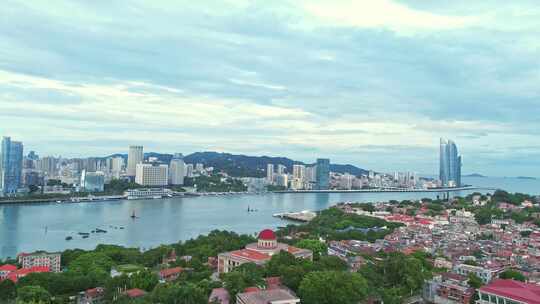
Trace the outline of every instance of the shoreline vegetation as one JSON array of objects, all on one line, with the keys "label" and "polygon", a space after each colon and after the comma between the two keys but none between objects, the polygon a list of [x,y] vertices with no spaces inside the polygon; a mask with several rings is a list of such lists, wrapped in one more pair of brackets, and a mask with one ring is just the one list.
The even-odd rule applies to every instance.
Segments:
[{"label": "shoreline vegetation", "polygon": [[[288,252],[282,252],[273,256],[269,262],[260,266],[250,263],[239,266],[229,273],[216,275],[215,258],[219,253],[243,248],[248,244],[256,241],[252,235],[216,230],[193,239],[156,247],[145,251],[116,245],[99,245],[93,250],[69,249],[62,252],[62,273],[33,273],[21,278],[16,285],[7,279],[0,283],[0,297],[10,303],[32,303],[59,304],[70,303],[70,298],[89,288],[104,287],[106,303],[189,303],[198,304],[208,303],[208,297],[213,288],[223,287],[230,293],[233,304],[235,295],[249,287],[265,288],[265,277],[279,277],[283,285],[297,294],[303,304],[328,304],[337,303],[334,297],[337,292],[340,304],[353,304],[368,300],[381,300],[387,303],[401,303],[421,293],[424,281],[447,270],[434,267],[433,262],[440,253],[430,253],[417,249],[411,252],[387,251],[348,254],[346,259],[328,254],[328,246],[332,241],[353,240],[375,243],[405,225],[368,215],[346,212],[346,208],[357,208],[369,213],[376,211],[373,203],[339,203],[334,206],[317,212],[317,216],[310,222],[296,225],[291,224],[276,231],[278,241],[313,251],[314,257],[313,261],[297,259]],[[526,194],[498,190],[491,194],[474,193],[464,197],[457,197],[446,201],[427,199],[415,201],[389,201],[384,204],[388,210],[406,210],[406,214],[412,216],[420,214],[435,217],[452,210],[465,210],[471,212],[478,224],[483,225],[494,219],[510,219],[518,223],[530,222],[540,228],[540,221],[534,215],[540,211],[537,197]],[[158,271],[180,266],[182,271],[179,277],[170,282],[159,282]],[[123,288],[137,288],[145,291],[146,295],[136,300],[129,299],[119,292]],[[348,260],[363,261],[359,268],[352,270]],[[523,208],[503,210],[498,207],[503,203]],[[17,260],[7,259],[0,264],[17,264]],[[120,275],[111,277],[111,269]],[[478,280],[471,279],[470,284],[476,284]],[[352,283],[343,285],[344,280]]]}]

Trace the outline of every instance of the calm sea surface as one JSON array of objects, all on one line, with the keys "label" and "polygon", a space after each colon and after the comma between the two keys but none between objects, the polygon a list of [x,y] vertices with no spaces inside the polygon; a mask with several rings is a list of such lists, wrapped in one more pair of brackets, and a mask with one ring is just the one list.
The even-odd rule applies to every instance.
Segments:
[{"label": "calm sea surface", "polygon": [[[425,197],[435,198],[439,193],[367,193],[323,194],[308,193],[302,194],[233,195],[229,196],[212,196],[155,200],[121,201],[73,204],[0,205],[0,258],[13,257],[19,252],[41,250],[55,251],[71,248],[93,249],[97,244],[105,243],[136,247],[146,249],[195,237],[215,229],[232,230],[241,233],[255,233],[265,228],[275,228],[287,223],[271,216],[275,213],[306,210],[321,210],[341,201],[354,201],[367,202],[410,199],[417,199]],[[475,186],[500,188],[512,192],[540,194],[540,181],[509,178],[464,178],[464,182]],[[97,228],[105,229],[108,233],[92,234],[84,240],[77,232],[89,232]],[[466,195],[471,192],[458,192],[453,195]],[[247,206],[258,211],[248,213]],[[134,211],[138,219],[129,218]],[[73,240],[65,241],[66,236],[73,236]]]}]

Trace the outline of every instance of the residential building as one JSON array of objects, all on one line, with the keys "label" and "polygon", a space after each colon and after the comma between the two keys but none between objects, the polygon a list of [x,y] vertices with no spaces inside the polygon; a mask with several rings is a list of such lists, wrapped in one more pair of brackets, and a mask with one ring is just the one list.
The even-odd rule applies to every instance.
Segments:
[{"label": "residential building", "polygon": [[316,190],[327,190],[329,189],[330,167],[330,160],[328,159],[317,159],[316,172]]},{"label": "residential building", "polygon": [[469,304],[474,294],[474,288],[469,287],[467,278],[453,273],[441,273],[443,274],[437,275],[430,280],[425,282],[423,290],[423,297],[426,302],[438,304]]},{"label": "residential building", "polygon": [[461,187],[461,176],[462,158],[458,154],[458,150],[456,145],[452,140],[447,140],[440,138],[440,180],[443,186],[452,187]]},{"label": "residential building", "polygon": [[475,302],[478,304],[492,304],[496,303],[501,304],[540,304],[540,286],[535,284],[527,283],[514,280],[508,280],[498,279],[487,285],[481,287],[478,291],[478,295],[479,299]]},{"label": "residential building", "polygon": [[124,169],[124,158],[122,157],[119,156],[111,158],[111,164],[110,171],[113,173],[119,173],[123,171]]},{"label": "residential building", "polygon": [[286,166],[281,164],[278,164],[277,167],[277,174],[280,175],[285,174],[286,172]]},{"label": "residential building", "polygon": [[80,184],[82,189],[86,192],[104,192],[105,175],[104,173],[100,171],[96,172],[89,172],[85,170],[82,171],[81,175]]},{"label": "residential building", "polygon": [[204,167],[203,163],[196,163],[195,167],[195,171],[200,173],[204,171]]},{"label": "residential building", "polygon": [[271,256],[282,251],[286,251],[298,258],[312,259],[313,255],[312,251],[291,246],[287,244],[277,242],[277,238],[275,234],[272,230],[267,229],[260,232],[258,238],[258,242],[256,243],[248,244],[244,249],[218,254],[218,273],[228,273],[234,268],[245,263],[254,263],[258,265],[263,265],[271,259]]},{"label": "residential building", "polygon": [[260,290],[249,291],[237,294],[236,301],[237,304],[293,304],[300,303],[300,299],[293,294],[290,290],[279,288],[280,289]]},{"label": "residential building", "polygon": [[187,164],[186,167],[186,177],[189,177],[190,178],[194,176],[194,171],[193,164]]},{"label": "residential building", "polygon": [[180,153],[176,153],[171,160],[169,166],[169,181],[171,185],[183,185],[184,183],[185,169],[185,164],[183,159],[183,155]]},{"label": "residential building", "polygon": [[0,281],[1,281],[7,278],[9,274],[15,271],[17,271],[17,266],[8,264],[7,264],[0,266]]},{"label": "residential building", "polygon": [[170,268],[164,269],[159,272],[159,280],[162,282],[168,282],[176,280],[183,271],[183,268],[179,267],[173,267],[175,268]]},{"label": "residential building", "polygon": [[39,267],[43,266],[49,268],[51,272],[61,272],[61,253],[36,252],[37,253],[22,253],[18,255],[18,261],[22,268],[26,269],[34,267]]},{"label": "residential building", "polygon": [[502,271],[502,269],[492,269],[479,266],[475,266],[466,264],[458,264],[453,267],[453,272],[463,276],[467,276],[472,273],[479,277],[482,281],[485,284],[489,283],[493,278],[497,277],[498,273]]},{"label": "residential building", "polygon": [[143,162],[144,159],[143,146],[131,146],[129,147],[128,160],[127,171],[127,175],[131,177],[135,177],[136,175],[137,165]]},{"label": "residential building", "polygon": [[147,186],[167,186],[168,182],[168,166],[164,164],[154,163],[140,163],[136,165],[136,169],[135,182],[140,185]]},{"label": "residential building", "polygon": [[[33,273],[37,273],[50,272],[50,268],[46,266],[32,266],[32,267],[17,269],[13,271],[8,272],[6,277],[3,279],[8,279],[15,283],[17,283],[19,279],[28,275],[29,274]],[[2,280],[0,277],[0,281]]]},{"label": "residential building", "polygon": [[12,141],[10,137],[4,137],[2,141],[0,160],[0,188],[3,194],[13,194],[17,193],[17,189],[22,186],[23,153],[23,146],[22,142]]},{"label": "residential building", "polygon": [[285,189],[288,185],[288,175],[286,174],[276,174],[274,177],[275,181],[275,184],[278,186],[285,187]]},{"label": "residential building", "polygon": [[295,179],[304,180],[305,176],[306,167],[304,165],[300,165],[296,164],[298,165],[293,165],[293,178]]}]

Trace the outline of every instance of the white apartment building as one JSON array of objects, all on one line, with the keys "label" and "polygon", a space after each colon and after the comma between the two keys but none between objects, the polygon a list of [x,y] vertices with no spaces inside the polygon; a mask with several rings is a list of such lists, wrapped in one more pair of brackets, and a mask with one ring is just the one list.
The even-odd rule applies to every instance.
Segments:
[{"label": "white apartment building", "polygon": [[58,253],[37,252],[32,254],[26,253],[22,253],[18,255],[18,261],[22,268],[28,268],[42,266],[49,267],[51,272],[61,272],[61,255],[62,254]]}]

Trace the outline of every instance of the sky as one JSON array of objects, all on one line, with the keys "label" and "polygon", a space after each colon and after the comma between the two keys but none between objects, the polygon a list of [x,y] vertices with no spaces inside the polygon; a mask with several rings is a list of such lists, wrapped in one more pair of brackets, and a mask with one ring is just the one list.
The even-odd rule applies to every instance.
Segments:
[{"label": "sky", "polygon": [[0,11],[0,135],[23,141],[26,151],[35,150],[41,155],[60,155],[68,157],[95,156],[126,152],[129,144],[144,144],[145,150],[165,153],[205,151],[215,151],[256,155],[283,156],[311,163],[318,157],[328,157],[335,163],[348,163],[382,172],[409,171],[434,174],[438,172],[438,145],[440,137],[454,139],[463,157],[463,172],[500,176],[540,176],[540,7],[536,1],[399,0],[191,1],[19,1],[5,0]]}]

